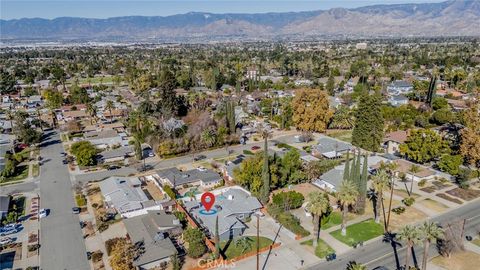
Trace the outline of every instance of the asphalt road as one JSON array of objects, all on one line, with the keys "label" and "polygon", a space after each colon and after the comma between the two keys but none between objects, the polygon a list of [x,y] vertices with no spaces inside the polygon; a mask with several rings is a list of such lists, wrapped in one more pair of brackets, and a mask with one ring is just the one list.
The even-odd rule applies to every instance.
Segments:
[{"label": "asphalt road", "polygon": [[[343,270],[349,261],[355,261],[364,264],[370,269],[380,266],[385,266],[389,269],[397,269],[397,258],[400,265],[404,265],[405,263],[406,247],[397,246],[396,253],[399,255],[395,256],[394,248],[388,243],[383,243],[380,239],[364,246],[341,255],[338,255],[336,260],[329,262],[323,262],[313,265],[308,266],[306,269],[314,269]],[[480,202],[478,199],[477,201],[458,208],[444,214],[436,217],[431,220],[433,222],[439,222],[441,223],[456,220],[467,219],[465,227],[466,235],[472,235],[476,232],[480,231]],[[419,246],[415,249],[416,258],[419,266],[421,264],[423,253],[423,247]],[[429,258],[438,255],[435,244],[432,244],[429,253]]]},{"label": "asphalt road", "polygon": [[67,167],[62,164],[62,158],[60,153],[64,151],[57,132],[49,132],[50,138],[42,142],[41,155],[44,159],[39,178],[40,194],[40,207],[50,209],[50,214],[46,217],[41,219],[40,226],[40,268],[46,270],[79,270],[90,269],[86,254],[86,248],[82,233],[79,224],[79,220],[78,216],[72,213],[72,209],[75,205],[73,197],[72,188],[70,177]]},{"label": "asphalt road", "polygon": [[[97,172],[88,173],[76,175],[74,180],[84,183],[90,181],[96,180],[100,180],[110,176],[126,176],[130,174],[139,173],[133,166],[129,167],[124,167],[114,170],[105,170]],[[183,164],[188,163],[193,161],[193,155],[188,155],[184,156],[167,159],[164,159],[157,162],[145,164],[152,166],[155,170],[169,168],[177,166]],[[217,149],[198,153],[194,156],[205,155],[207,159],[221,158],[229,155],[225,148],[221,148]],[[243,153],[243,150],[250,150],[254,146],[259,146],[263,148],[263,142],[253,142],[245,145],[237,145],[229,147],[228,151],[234,151],[230,155],[236,154],[238,155]]]},{"label": "asphalt road", "polygon": [[16,184],[9,185],[3,186],[0,187],[0,195],[11,195],[17,193],[29,192],[34,191],[37,187],[37,181],[33,181],[35,182],[28,182]]}]

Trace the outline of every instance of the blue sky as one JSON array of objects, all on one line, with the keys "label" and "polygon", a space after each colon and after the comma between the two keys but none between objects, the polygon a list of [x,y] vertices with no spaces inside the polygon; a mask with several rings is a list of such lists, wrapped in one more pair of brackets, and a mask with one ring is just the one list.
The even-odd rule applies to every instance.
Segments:
[{"label": "blue sky", "polygon": [[351,8],[368,5],[379,4],[439,2],[443,0],[295,0],[282,0],[278,1],[270,0],[179,0],[139,0],[135,1],[101,0],[94,1],[88,0],[53,0],[48,1],[40,0],[0,0],[0,19],[37,18],[73,17],[102,18],[121,16],[139,15],[148,16],[164,16],[195,11],[218,13],[254,13],[300,11],[326,9],[337,7]]}]

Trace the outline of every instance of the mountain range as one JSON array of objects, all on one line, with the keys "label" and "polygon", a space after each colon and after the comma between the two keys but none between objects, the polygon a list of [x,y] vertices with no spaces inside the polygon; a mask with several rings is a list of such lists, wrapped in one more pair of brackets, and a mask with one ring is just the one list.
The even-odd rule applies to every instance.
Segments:
[{"label": "mountain range", "polygon": [[263,40],[336,36],[361,37],[453,36],[480,36],[480,0],[451,0],[446,2],[434,3],[378,5],[350,9],[336,8],[325,10],[298,12],[246,14],[218,14],[197,12],[168,16],[132,16],[98,19],[63,17],[52,19],[31,18],[0,20],[0,37],[2,41],[16,39],[69,40],[79,39],[86,40],[149,40],[154,41],[203,40],[223,40],[228,39]]}]

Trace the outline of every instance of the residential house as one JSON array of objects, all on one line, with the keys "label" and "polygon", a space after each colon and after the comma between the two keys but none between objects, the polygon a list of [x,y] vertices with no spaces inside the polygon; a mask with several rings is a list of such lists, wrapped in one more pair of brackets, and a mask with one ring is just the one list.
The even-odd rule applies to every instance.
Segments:
[{"label": "residential house", "polygon": [[205,188],[210,187],[216,186],[220,183],[222,179],[220,175],[212,170],[209,169],[199,168],[186,171],[181,171],[176,168],[167,168],[169,169],[158,170],[156,173],[155,178],[159,180],[160,184],[164,185],[168,185],[174,187],[181,186],[185,184],[194,185],[200,186]]},{"label": "residential house", "polygon": [[[123,217],[129,218],[147,213],[148,210],[163,210],[162,204],[165,201],[158,201],[150,200],[142,189],[142,181],[137,177],[120,177],[112,176],[100,182],[100,189],[107,207],[113,209]],[[170,198],[165,200],[170,200]]]},{"label": "residential house", "polygon": [[413,86],[411,83],[401,80],[396,80],[387,86],[387,91],[389,95],[404,95],[409,93],[413,91]]},{"label": "residential house", "polygon": [[154,269],[161,267],[161,265],[169,262],[171,256],[177,253],[177,250],[170,237],[180,234],[182,230],[180,222],[173,214],[169,214],[161,210],[149,211],[145,214],[133,217],[123,220],[127,232],[128,238],[135,244],[143,242],[144,252],[133,261],[133,266],[137,269]]},{"label": "residential house", "polygon": [[201,195],[197,195],[196,200],[184,202],[187,210],[200,226],[204,228],[206,233],[212,238],[215,234],[215,223],[218,216],[218,228],[220,241],[225,241],[242,235],[246,228],[245,221],[253,214],[262,208],[262,205],[256,197],[252,196],[249,192],[238,186],[229,187],[219,190],[211,191],[215,196],[215,203],[211,210],[205,215],[206,210],[200,202]]},{"label": "residential house", "polygon": [[386,149],[386,153],[389,154],[393,154],[398,155],[399,153],[399,146],[405,142],[408,136],[408,132],[406,131],[396,131],[392,132],[386,133],[383,141],[384,143],[384,148]]},{"label": "residential house", "polygon": [[397,107],[401,106],[402,105],[406,105],[409,103],[409,99],[403,95],[391,95],[393,96],[389,96],[388,101],[392,106]]},{"label": "residential house", "polygon": [[123,161],[128,157],[130,157],[134,155],[134,150],[133,146],[128,145],[130,146],[122,146],[114,149],[101,152],[99,155],[98,161],[102,163],[109,163],[114,162]]},{"label": "residential house", "polygon": [[[415,164],[406,160],[398,159],[391,162],[395,162],[397,166],[395,172],[398,178],[401,174],[405,175],[406,179],[409,180],[413,178],[414,181],[418,182],[422,180],[426,180],[426,181],[435,179],[437,177],[442,177],[448,179],[452,178],[450,175],[436,171],[430,168],[421,165]],[[413,165],[418,166],[419,171],[414,173],[410,172]],[[380,163],[373,165],[373,169],[378,169],[381,164]]]},{"label": "residential house", "polygon": [[233,182],[234,178],[233,172],[235,168],[239,167],[241,163],[245,160],[245,156],[243,155],[238,155],[235,160],[230,161],[226,161],[225,164],[220,167],[220,170],[222,174],[225,181],[228,181]]},{"label": "residential house", "polygon": [[318,157],[322,156],[329,159],[341,157],[344,153],[355,148],[351,144],[334,139],[326,136],[322,136],[318,141],[318,145],[312,146],[312,155]]},{"label": "residential house", "polygon": [[103,129],[105,130],[88,132],[84,133],[84,139],[90,142],[94,145],[99,148],[104,148],[116,146],[126,146],[128,145],[128,141],[123,138],[126,137],[126,134],[119,133],[115,130],[111,129]]}]

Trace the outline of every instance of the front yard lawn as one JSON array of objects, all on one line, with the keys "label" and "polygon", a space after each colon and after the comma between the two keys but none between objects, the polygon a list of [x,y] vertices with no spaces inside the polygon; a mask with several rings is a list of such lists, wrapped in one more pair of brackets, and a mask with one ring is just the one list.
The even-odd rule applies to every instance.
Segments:
[{"label": "front yard lawn", "polygon": [[[321,239],[319,239],[318,244],[315,250],[315,255],[320,258],[324,258],[328,255],[336,252],[326,243]],[[313,241],[312,239],[301,243],[301,245],[304,245],[313,246]]]},{"label": "front yard lawn", "polygon": [[[256,251],[257,243],[257,238],[254,236],[245,236],[234,239],[229,243],[229,241],[222,241],[220,244],[221,250],[225,255],[227,259],[231,259],[247,253],[249,252]],[[274,242],[270,239],[265,237],[260,237],[259,240],[260,245],[260,249],[269,246]]]},{"label": "front yard lawn", "polygon": [[335,226],[341,224],[342,220],[342,214],[339,212],[332,212],[329,217],[328,222],[325,222],[327,223],[321,225],[321,230],[325,230]]},{"label": "front yard lawn", "polygon": [[375,223],[374,219],[370,219],[365,221],[348,226],[347,225],[346,236],[341,235],[341,229],[335,231],[330,234],[340,241],[350,246],[352,246],[357,243],[361,241],[366,241],[374,238],[383,234],[384,232],[382,224]]},{"label": "front yard lawn", "polygon": [[28,177],[29,166],[27,165],[20,165],[15,168],[15,173],[13,176],[3,179],[5,180],[0,181],[1,184],[5,183],[23,180]]},{"label": "front yard lawn", "polygon": [[329,136],[337,139],[343,141],[351,143],[352,139],[352,131],[354,130],[340,130],[336,131],[332,131],[327,134]]}]

